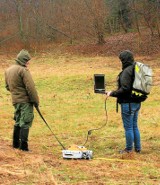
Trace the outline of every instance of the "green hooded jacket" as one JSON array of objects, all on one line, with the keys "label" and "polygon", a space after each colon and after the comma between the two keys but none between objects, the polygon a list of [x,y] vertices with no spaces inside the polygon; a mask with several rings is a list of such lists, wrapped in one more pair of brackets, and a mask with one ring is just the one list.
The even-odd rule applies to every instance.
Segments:
[{"label": "green hooded jacket", "polygon": [[10,91],[11,93],[12,98],[12,102],[13,104],[20,103],[32,103],[36,105],[37,106],[39,105],[39,101],[38,94],[36,90],[35,85],[33,81],[32,77],[29,71],[25,66],[26,64],[31,58],[27,50],[21,50],[19,54],[17,55],[16,64],[15,64],[8,68],[5,72],[5,77],[6,89]]}]

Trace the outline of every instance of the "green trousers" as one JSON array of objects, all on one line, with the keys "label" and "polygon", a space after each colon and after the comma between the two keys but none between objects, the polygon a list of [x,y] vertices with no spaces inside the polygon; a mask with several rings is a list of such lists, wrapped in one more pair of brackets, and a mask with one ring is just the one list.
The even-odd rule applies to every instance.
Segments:
[{"label": "green trousers", "polygon": [[27,129],[31,127],[32,125],[32,124],[34,117],[33,108],[33,104],[29,103],[18,103],[14,105],[15,109],[14,115],[15,125],[15,126],[24,127],[22,128]]}]

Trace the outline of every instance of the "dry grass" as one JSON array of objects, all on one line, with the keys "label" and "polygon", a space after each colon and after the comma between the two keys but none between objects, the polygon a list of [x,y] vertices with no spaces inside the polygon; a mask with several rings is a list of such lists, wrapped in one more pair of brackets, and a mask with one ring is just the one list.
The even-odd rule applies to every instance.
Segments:
[{"label": "dry grass", "polygon": [[[103,129],[92,133],[87,144],[87,148],[94,151],[94,158],[88,161],[82,160],[63,160],[61,148],[48,129],[42,121],[36,112],[33,126],[30,133],[29,144],[32,153],[25,153],[18,150],[12,150],[11,143],[13,122],[12,118],[14,109],[11,104],[10,94],[4,88],[4,70],[12,63],[11,59],[1,55],[3,61],[0,70],[0,88],[1,92],[0,97],[1,121],[0,128],[0,184],[9,185],[33,185],[68,184],[81,185],[107,185],[148,184],[160,184],[160,152],[159,148],[160,144],[160,116],[159,118],[160,107],[159,103],[160,99],[159,92],[160,88],[159,79],[159,75],[160,67],[158,58],[146,59],[139,56],[139,59],[146,61],[153,67],[155,76],[154,81],[155,85],[150,96],[147,101],[143,103],[139,118],[139,124],[141,132],[143,150],[141,154],[132,153],[131,155],[122,155],[118,154],[118,150],[124,148],[125,141],[124,138],[124,133],[121,122],[120,111],[117,115],[115,108],[115,99],[111,98],[107,101],[108,119],[107,126]],[[73,143],[80,145],[84,143],[88,129],[101,126],[105,122],[104,97],[93,93],[93,74],[98,73],[102,73],[106,74],[107,85],[107,90],[115,89],[116,84],[115,79],[121,67],[117,58],[111,57],[81,57],[64,55],[62,56],[57,56],[50,54],[44,54],[34,58],[30,68],[32,74],[40,97],[40,108],[44,116],[55,133],[66,147]]]}]

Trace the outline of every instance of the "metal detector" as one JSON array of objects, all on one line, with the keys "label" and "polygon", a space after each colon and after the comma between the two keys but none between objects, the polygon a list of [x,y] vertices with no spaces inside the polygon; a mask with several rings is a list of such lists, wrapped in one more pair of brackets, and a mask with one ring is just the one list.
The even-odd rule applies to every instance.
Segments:
[{"label": "metal detector", "polygon": [[51,129],[50,127],[42,115],[40,111],[39,107],[35,107],[38,113],[44,122],[51,132],[62,148],[63,148],[62,153],[64,159],[88,159],[88,160],[92,158],[92,153],[94,153],[90,150],[87,150],[87,148],[83,146],[73,145],[71,145],[67,150],[64,146],[59,140],[52,130]]}]

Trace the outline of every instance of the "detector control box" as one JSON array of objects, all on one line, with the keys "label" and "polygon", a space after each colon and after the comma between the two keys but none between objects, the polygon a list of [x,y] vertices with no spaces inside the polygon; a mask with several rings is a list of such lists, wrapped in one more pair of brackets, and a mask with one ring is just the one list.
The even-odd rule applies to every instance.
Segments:
[{"label": "detector control box", "polygon": [[105,75],[103,74],[94,74],[94,93],[106,94],[105,93],[106,90],[105,89]]},{"label": "detector control box", "polygon": [[92,159],[93,155],[93,152],[90,150],[86,150],[88,149],[83,146],[71,145],[73,146],[71,146],[66,150],[62,150],[63,158],[66,159],[85,159],[89,160]]}]

